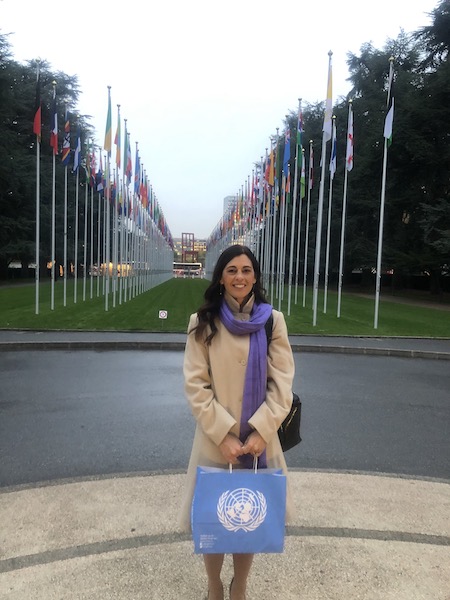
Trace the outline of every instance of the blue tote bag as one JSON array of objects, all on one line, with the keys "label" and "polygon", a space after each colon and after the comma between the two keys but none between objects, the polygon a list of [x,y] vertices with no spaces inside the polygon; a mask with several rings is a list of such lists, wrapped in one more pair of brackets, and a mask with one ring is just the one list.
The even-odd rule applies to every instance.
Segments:
[{"label": "blue tote bag", "polygon": [[245,469],[232,470],[198,466],[191,515],[191,520],[195,553],[201,554],[218,553],[282,553],[284,548],[286,501],[286,477],[280,469],[249,470]]}]

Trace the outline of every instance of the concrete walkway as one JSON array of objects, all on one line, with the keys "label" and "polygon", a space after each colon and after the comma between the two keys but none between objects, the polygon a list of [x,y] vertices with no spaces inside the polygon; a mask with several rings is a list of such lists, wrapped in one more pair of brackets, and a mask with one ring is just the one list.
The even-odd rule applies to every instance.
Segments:
[{"label": "concrete walkway", "polygon": [[[56,481],[0,489],[0,599],[5,600],[129,600],[203,600],[207,592],[201,556],[194,555],[190,537],[177,531],[177,514],[185,473],[149,473]],[[296,519],[288,526],[284,554],[257,555],[251,575],[247,600],[260,600],[450,600],[450,481],[357,472],[291,470],[290,479],[297,505]],[[10,350],[70,348],[127,349],[131,348],[178,349],[183,347],[185,336],[176,334],[81,333],[49,332],[43,333],[1,331],[0,350]],[[450,340],[429,340],[366,338],[322,338],[311,336],[292,336],[291,343],[297,351],[356,352],[445,359],[450,358]],[[232,577],[231,559],[227,556],[223,572],[226,588]]]}]

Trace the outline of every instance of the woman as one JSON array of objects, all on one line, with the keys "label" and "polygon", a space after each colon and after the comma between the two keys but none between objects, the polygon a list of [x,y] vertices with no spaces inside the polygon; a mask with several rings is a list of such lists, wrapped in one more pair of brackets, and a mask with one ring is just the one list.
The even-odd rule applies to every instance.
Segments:
[{"label": "woman", "polygon": [[[182,529],[190,531],[190,515],[197,465],[227,468],[229,463],[244,468],[251,467],[256,455],[260,467],[281,468],[287,474],[286,464],[277,433],[278,428],[289,411],[292,401],[292,385],[294,373],[294,362],[283,315],[271,307],[264,297],[259,264],[250,249],[245,246],[232,245],[221,254],[216,264],[211,282],[204,295],[205,301],[196,314],[190,316],[184,360],[185,393],[197,423],[187,476],[187,487],[181,514]],[[253,560],[252,554],[233,554],[234,576],[230,585],[230,600],[245,600],[247,580]],[[224,596],[221,574],[224,555],[203,554],[208,582],[208,600],[223,600]],[[273,333],[268,349],[264,324],[273,313]],[[292,513],[292,502],[288,488],[286,512],[288,519]]]}]

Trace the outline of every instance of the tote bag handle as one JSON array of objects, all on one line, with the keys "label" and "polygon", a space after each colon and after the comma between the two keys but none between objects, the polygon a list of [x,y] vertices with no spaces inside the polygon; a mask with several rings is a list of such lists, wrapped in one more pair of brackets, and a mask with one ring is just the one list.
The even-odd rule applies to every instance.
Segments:
[{"label": "tote bag handle", "polygon": [[[254,455],[252,471],[253,470],[255,474],[257,473],[258,457]],[[233,467],[232,463],[229,463],[229,473],[232,473],[233,471]]]}]

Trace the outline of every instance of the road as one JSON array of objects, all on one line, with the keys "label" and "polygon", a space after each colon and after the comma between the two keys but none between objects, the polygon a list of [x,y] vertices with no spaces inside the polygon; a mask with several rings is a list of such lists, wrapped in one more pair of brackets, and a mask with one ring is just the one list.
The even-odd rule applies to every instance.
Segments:
[{"label": "road", "polygon": [[[46,351],[2,352],[0,366],[0,487],[66,478],[97,476],[112,474],[170,470],[182,472],[186,469],[195,424],[183,395],[182,351]],[[450,454],[450,371],[447,361],[356,355],[295,353],[296,375],[294,388],[303,398],[303,443],[286,454],[288,466],[296,468],[351,470],[404,474],[412,476],[450,478],[449,458]]]}]

